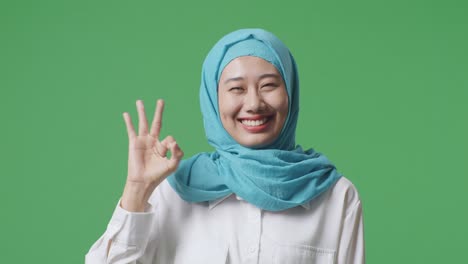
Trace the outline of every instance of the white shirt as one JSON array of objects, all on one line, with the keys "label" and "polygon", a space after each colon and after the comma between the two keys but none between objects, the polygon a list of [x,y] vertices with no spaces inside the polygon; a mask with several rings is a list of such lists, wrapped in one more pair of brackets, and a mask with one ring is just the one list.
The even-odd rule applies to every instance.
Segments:
[{"label": "white shirt", "polygon": [[[191,263],[195,264],[246,263],[278,264],[289,263],[299,264],[348,263],[365,263],[362,209],[357,190],[347,178],[341,177],[334,186],[314,199],[309,203],[279,212],[264,211],[233,195],[209,202],[193,203],[184,202],[166,181],[159,185],[151,196],[147,209],[141,213],[131,213],[117,206],[105,232],[94,244],[86,255],[86,264],[109,263],[156,263],[167,264]],[[109,255],[107,253],[110,239],[112,240]]]}]

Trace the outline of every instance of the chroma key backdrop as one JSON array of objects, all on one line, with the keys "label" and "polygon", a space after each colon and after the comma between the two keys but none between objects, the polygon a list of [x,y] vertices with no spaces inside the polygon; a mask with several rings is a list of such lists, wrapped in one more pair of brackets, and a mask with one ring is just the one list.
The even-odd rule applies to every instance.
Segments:
[{"label": "chroma key backdrop", "polygon": [[220,37],[238,28],[259,27],[273,32],[291,49],[299,68],[301,91],[297,144],[324,153],[357,188],[363,202],[367,262],[383,264],[408,263],[460,263],[466,260],[468,229],[468,2],[451,0],[335,1],[169,1],[87,0],[73,1],[41,0],[0,1],[0,56],[1,172],[0,263],[83,263],[85,254],[103,232],[121,195],[126,178],[128,142],[122,113],[128,111],[136,124],[137,119],[135,100],[142,99],[152,120],[156,99],[163,98],[166,102],[162,135],[174,135],[187,157],[202,151],[212,151],[205,138],[198,98],[202,63],[208,51]]}]

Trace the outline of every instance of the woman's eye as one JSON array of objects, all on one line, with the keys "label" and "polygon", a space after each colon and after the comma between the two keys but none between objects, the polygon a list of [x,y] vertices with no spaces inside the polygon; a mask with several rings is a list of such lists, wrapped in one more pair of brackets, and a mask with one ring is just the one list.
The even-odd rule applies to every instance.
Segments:
[{"label": "woman's eye", "polygon": [[277,87],[279,86],[275,83],[268,83],[262,86],[263,87],[267,87],[272,88]]},{"label": "woman's eye", "polygon": [[241,87],[233,87],[228,90],[232,91],[241,91],[244,89]]}]

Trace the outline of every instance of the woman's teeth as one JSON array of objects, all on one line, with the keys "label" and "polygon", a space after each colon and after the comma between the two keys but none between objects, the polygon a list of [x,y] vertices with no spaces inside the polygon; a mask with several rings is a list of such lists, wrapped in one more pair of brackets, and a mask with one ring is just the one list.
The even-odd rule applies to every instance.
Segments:
[{"label": "woman's teeth", "polygon": [[264,124],[267,120],[267,118],[263,118],[265,119],[257,120],[245,120],[247,119],[241,120],[242,124],[246,125],[247,126],[259,126]]}]

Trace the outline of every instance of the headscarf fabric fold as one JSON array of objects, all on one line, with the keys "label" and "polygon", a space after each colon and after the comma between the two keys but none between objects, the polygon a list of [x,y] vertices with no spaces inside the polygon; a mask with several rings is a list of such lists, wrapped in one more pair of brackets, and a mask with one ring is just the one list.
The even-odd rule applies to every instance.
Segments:
[{"label": "headscarf fabric fold", "polygon": [[[252,204],[264,210],[279,211],[294,207],[308,202],[332,186],[341,176],[334,165],[322,154],[311,149],[305,150],[294,142],[299,110],[299,81],[296,63],[288,48],[274,34],[262,29],[241,29],[230,33],[219,40],[209,52],[203,63],[200,91],[200,101],[205,131],[209,144],[215,148],[215,152],[198,154],[181,162],[176,172],[168,177],[169,183],[181,198],[189,202],[211,201],[233,193]],[[222,70],[234,59],[243,56],[253,56],[261,58],[274,65],[283,78],[289,99],[288,115],[279,136],[271,144],[258,148],[245,147],[236,142],[223,127],[219,114],[217,89]]]}]

